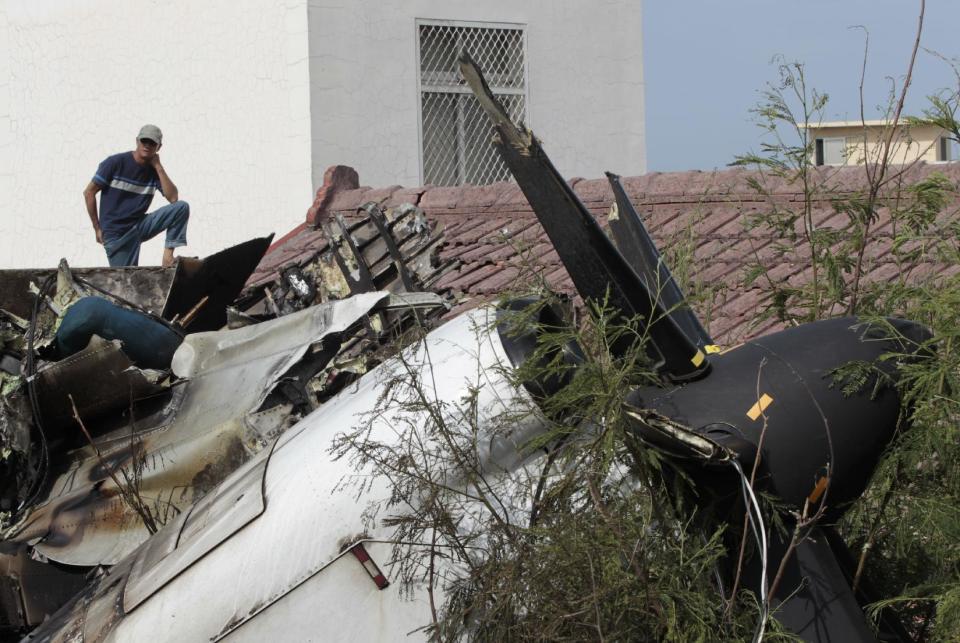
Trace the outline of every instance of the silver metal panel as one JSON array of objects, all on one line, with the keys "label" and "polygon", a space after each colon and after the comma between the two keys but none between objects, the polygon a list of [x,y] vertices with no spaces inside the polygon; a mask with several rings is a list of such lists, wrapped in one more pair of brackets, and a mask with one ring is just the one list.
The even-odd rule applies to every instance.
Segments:
[{"label": "silver metal panel", "polygon": [[[124,590],[123,608],[129,613],[164,585],[263,512],[265,505],[262,490],[268,459],[268,452],[262,452],[212,492],[204,497],[160,538],[152,539],[138,551],[129,581]],[[169,549],[175,533],[177,537],[174,550]]]},{"label": "silver metal panel", "polygon": [[[341,555],[345,548],[362,539],[384,572],[390,574],[387,555],[393,528],[382,521],[385,515],[404,511],[405,505],[386,506],[393,487],[388,477],[347,457],[338,459],[331,453],[337,434],[358,426],[369,430],[370,439],[397,445],[428,424],[427,412],[382,404],[386,388],[412,373],[420,377],[433,404],[441,408],[450,426],[476,445],[476,456],[485,470],[522,467],[527,456],[511,453],[545,428],[525,390],[515,387],[509,377],[510,366],[486,308],[454,319],[396,358],[387,361],[278,438],[264,477],[265,510],[250,521],[256,505],[230,505],[240,491],[248,492],[256,486],[255,466],[226,480],[208,506],[207,527],[189,531],[190,516],[183,521],[183,536],[176,550],[170,552],[171,534],[158,535],[157,554],[149,555],[150,543],[138,554],[145,562],[131,571],[125,603],[129,608],[106,638],[111,641],[164,640],[209,640],[228,636],[238,641],[282,637],[288,640],[398,640],[429,620],[429,610],[422,587],[408,598],[399,581],[380,591],[358,562]],[[527,507],[533,486],[527,478],[489,475],[510,510],[520,515]],[[465,520],[477,522],[489,519],[482,506],[468,508]],[[51,623],[44,636],[58,626],[67,631],[72,623]],[[452,477],[448,483],[465,485]],[[503,418],[514,423],[504,428]]]},{"label": "silver metal panel", "polygon": [[[416,641],[426,639],[418,629],[423,627],[430,612],[426,587],[416,587],[413,596],[402,596],[397,583],[381,591],[364,571],[360,562],[348,552],[333,561],[322,572],[311,577],[296,589],[270,604],[254,618],[245,621],[214,641],[243,642],[257,642],[277,640],[280,632],[283,639],[291,641],[361,641],[365,642]],[[373,559],[382,566],[391,556],[390,543],[367,543],[365,547]]]},{"label": "silver metal panel", "polygon": [[[180,376],[189,379],[171,402],[172,419],[166,424],[132,436],[129,429],[122,429],[97,441],[104,459],[115,466],[127,466],[135,456],[144,458],[139,492],[146,502],[171,520],[266,445],[260,431],[253,431],[246,418],[258,409],[279,378],[324,336],[346,330],[389,296],[384,291],[318,305],[287,316],[243,328],[190,335],[174,356],[173,367]],[[89,447],[76,451],[74,463],[54,480],[49,497],[3,536],[9,540],[33,544],[41,554],[60,563],[85,566],[115,564],[150,536],[139,517],[127,505]]]}]

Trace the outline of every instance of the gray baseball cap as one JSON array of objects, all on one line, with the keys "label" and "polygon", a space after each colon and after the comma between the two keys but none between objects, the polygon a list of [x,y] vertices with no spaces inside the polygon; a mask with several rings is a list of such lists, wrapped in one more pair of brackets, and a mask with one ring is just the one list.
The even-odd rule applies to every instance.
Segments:
[{"label": "gray baseball cap", "polygon": [[156,125],[147,124],[141,128],[137,137],[137,140],[146,139],[156,142],[158,145],[162,144],[162,132]]}]

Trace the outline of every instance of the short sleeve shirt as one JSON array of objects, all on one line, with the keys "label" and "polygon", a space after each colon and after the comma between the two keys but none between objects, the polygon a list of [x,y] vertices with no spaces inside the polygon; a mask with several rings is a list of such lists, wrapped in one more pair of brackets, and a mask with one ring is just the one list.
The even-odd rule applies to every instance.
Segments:
[{"label": "short sleeve shirt", "polygon": [[92,181],[102,188],[99,212],[100,225],[105,240],[113,240],[122,236],[144,217],[152,201],[154,193],[160,188],[158,175],[152,166],[139,164],[134,160],[132,152],[123,152],[109,157],[100,163]]}]

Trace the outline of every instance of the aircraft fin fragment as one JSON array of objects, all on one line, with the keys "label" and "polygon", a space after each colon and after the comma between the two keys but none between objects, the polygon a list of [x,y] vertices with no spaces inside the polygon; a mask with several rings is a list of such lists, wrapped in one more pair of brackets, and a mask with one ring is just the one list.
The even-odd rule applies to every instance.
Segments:
[{"label": "aircraft fin fragment", "polygon": [[[642,332],[650,338],[645,345],[648,356],[660,373],[673,381],[685,381],[705,376],[710,370],[710,361],[687,336],[614,246],[596,221],[552,164],[538,141],[529,130],[517,128],[488,86],[476,64],[465,52],[459,59],[461,72],[497,131],[494,144],[522,190],[571,277],[578,292],[586,300],[605,302],[625,319],[643,318]],[[633,337],[622,336],[612,343],[613,352],[622,354],[629,350]]]},{"label": "aircraft fin fragment", "polygon": [[686,301],[684,295],[627,195],[617,174],[605,172],[614,195],[618,216],[609,219],[609,225],[617,248],[632,267],[651,293],[655,293],[657,299],[689,339],[706,352],[707,347],[713,345],[712,339]]}]

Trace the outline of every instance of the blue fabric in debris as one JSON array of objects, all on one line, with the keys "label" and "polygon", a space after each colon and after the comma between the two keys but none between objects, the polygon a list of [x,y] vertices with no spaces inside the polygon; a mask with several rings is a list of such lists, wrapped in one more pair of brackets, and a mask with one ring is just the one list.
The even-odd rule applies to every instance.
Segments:
[{"label": "blue fabric in debris", "polygon": [[182,341],[182,337],[170,328],[145,314],[116,305],[105,299],[97,297],[84,297],[67,310],[55,337],[57,353],[63,358],[78,352],[86,347],[94,333],[106,340],[121,340],[123,351],[135,365],[141,368],[162,369],[169,368],[174,353]]}]

